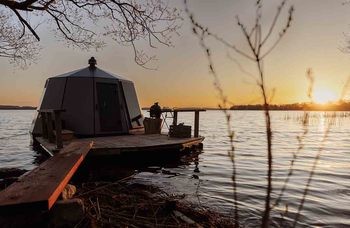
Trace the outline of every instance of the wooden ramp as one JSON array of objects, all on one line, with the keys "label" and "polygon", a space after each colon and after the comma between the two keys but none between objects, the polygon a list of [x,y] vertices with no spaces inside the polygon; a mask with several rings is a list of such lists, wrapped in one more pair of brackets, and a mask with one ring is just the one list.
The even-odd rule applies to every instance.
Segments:
[{"label": "wooden ramp", "polygon": [[26,210],[30,209],[41,210],[49,210],[54,204],[62,191],[82,162],[92,146],[91,141],[83,141],[79,142],[73,142],[64,148],[57,154],[40,165],[40,166],[23,176],[17,181],[4,190],[0,192],[0,212],[8,212],[14,210]]}]

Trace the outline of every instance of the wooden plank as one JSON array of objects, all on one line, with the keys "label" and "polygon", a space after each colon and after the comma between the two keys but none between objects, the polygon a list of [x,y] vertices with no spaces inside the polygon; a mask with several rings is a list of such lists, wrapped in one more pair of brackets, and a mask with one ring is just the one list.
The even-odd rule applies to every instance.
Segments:
[{"label": "wooden plank", "polygon": [[[142,135],[132,135],[112,136],[89,138],[77,139],[73,139],[72,142],[81,142],[85,143],[93,141],[94,145],[90,154],[96,155],[103,154],[118,155],[122,153],[139,151],[137,152],[149,152],[153,150],[164,150],[164,151],[177,149],[181,150],[185,147],[187,147],[201,143],[204,139],[204,137],[180,138],[170,138],[166,135],[156,134]],[[45,148],[50,151],[54,150],[54,144],[49,143],[44,138],[36,137],[37,141]]]},{"label": "wooden plank", "polygon": [[30,209],[43,210],[49,210],[54,204],[66,185],[78,168],[85,157],[92,147],[92,143],[86,142],[73,142],[66,147],[58,154],[41,164],[41,165],[24,176],[4,190],[0,192],[0,211],[3,212],[15,210],[26,210]]},{"label": "wooden plank", "polygon": [[172,111],[176,112],[174,111],[181,112],[194,112],[199,111],[197,112],[202,112],[206,111],[206,109],[196,108],[177,108]]},{"label": "wooden plank", "polygon": [[129,130],[129,134],[134,135],[140,135],[145,133],[145,131],[144,127],[139,127],[141,128],[136,128]]},{"label": "wooden plank", "polygon": [[42,137],[35,137],[35,140],[40,144],[41,148],[45,151],[51,156],[55,155],[53,154],[57,152],[58,152],[58,151],[55,144],[48,142],[48,140]]},{"label": "wooden plank", "polygon": [[36,111],[39,111],[37,112],[44,113],[51,113],[59,111],[57,112],[63,112],[66,110],[64,109],[41,109]]},{"label": "wooden plank", "polygon": [[146,152],[160,150],[164,151],[178,149],[180,150],[187,147],[201,143],[204,139],[204,137],[190,138],[170,138],[165,135],[154,134],[152,135],[136,135],[120,136],[116,136],[102,137],[94,138],[94,147],[92,148],[91,155],[118,155],[122,153],[139,151],[137,152]]}]

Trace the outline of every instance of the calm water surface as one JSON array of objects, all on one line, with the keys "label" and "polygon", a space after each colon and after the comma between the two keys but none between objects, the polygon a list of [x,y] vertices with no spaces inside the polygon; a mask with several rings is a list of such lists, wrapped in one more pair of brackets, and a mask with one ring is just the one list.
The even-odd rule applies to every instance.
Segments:
[{"label": "calm water surface", "polygon": [[[302,196],[315,155],[321,150],[321,155],[300,219],[299,226],[342,227],[350,227],[350,143],[349,139],[350,127],[350,113],[338,112],[335,118],[331,118],[331,113],[317,112],[311,112],[309,121],[308,132],[302,141],[304,146],[295,162],[294,171],[280,205],[275,207],[272,213],[274,226],[285,227],[293,220]],[[231,159],[226,155],[230,147],[227,138],[227,129],[223,113],[219,111],[208,111],[200,115],[200,134],[206,137],[203,152],[191,162],[174,167],[170,166],[161,167],[155,172],[142,172],[136,175],[136,181],[155,184],[169,191],[186,194],[187,199],[226,214],[233,214],[232,166]],[[263,113],[259,111],[232,111],[232,121],[235,133],[235,149],[237,165],[237,176],[239,207],[239,212],[242,223],[249,227],[255,227],[259,224],[264,206],[266,179],[266,144]],[[30,145],[29,128],[35,111],[14,111],[0,110],[0,167],[13,167],[27,169],[33,169],[38,163],[38,153],[32,150]],[[299,145],[297,138],[303,134],[303,126],[301,122],[303,112],[289,111],[272,111],[274,168],[273,175],[273,200],[277,196],[288,172],[293,153],[297,151]],[[189,113],[179,113],[179,121],[193,125],[193,115]],[[329,123],[331,123],[330,133],[322,147],[322,139]],[[163,172],[159,171],[162,167]]]}]

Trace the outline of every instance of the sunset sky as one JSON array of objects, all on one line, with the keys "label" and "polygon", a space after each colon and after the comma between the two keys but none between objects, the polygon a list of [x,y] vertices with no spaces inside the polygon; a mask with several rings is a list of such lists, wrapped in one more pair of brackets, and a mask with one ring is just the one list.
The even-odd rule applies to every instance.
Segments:
[{"label": "sunset sky", "polygon": [[[173,41],[175,47],[167,47],[160,45],[152,53],[156,54],[158,60],[152,64],[157,66],[158,70],[148,70],[140,67],[134,63],[131,48],[121,46],[111,41],[102,51],[97,52],[93,51],[87,52],[68,48],[62,43],[56,41],[53,35],[45,25],[40,26],[38,32],[42,39],[42,50],[38,61],[25,70],[18,69],[9,64],[8,59],[0,58],[0,104],[25,105],[37,105],[39,101],[46,78],[87,66],[88,58],[94,55],[97,60],[98,67],[130,79],[135,82],[141,106],[149,106],[155,101],[159,101],[162,106],[177,107],[189,106],[216,107],[218,102],[217,94],[213,86],[213,79],[208,70],[207,61],[204,54],[191,30],[191,26],[187,16],[183,13],[184,20],[178,36],[174,36]],[[340,96],[343,86],[350,75],[350,54],[341,51],[346,45],[346,34],[350,32],[350,4],[343,5],[344,0],[292,0],[287,3],[296,7],[292,26],[277,48],[265,61],[266,78],[269,89],[275,88],[276,92],[272,102],[277,104],[307,101],[306,94],[308,86],[305,73],[308,68],[312,68],[315,76],[315,100],[319,102],[336,99]],[[255,13],[254,0],[189,0],[189,6],[198,21],[206,25],[213,31],[246,50],[245,42],[234,20],[238,14],[245,23],[252,25]],[[225,92],[234,104],[251,104],[260,103],[261,99],[254,79],[242,72],[233,61],[228,58],[228,54],[240,62],[244,69],[256,75],[255,65],[231,52],[216,42],[208,42],[213,51],[215,65]],[[264,24],[269,25],[276,10],[279,0],[266,0],[263,11],[263,18]],[[171,0],[170,4],[184,11],[183,0]],[[287,16],[287,7],[281,17],[281,23],[285,23]]]}]

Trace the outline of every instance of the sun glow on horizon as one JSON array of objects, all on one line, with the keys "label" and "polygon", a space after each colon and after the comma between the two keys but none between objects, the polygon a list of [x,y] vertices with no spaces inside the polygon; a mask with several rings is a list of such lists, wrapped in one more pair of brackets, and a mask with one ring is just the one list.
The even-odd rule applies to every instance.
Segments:
[{"label": "sun glow on horizon", "polygon": [[338,100],[337,94],[333,91],[328,89],[322,88],[318,89],[316,89],[313,93],[313,98],[315,103],[321,104],[325,104],[330,102],[334,102]]}]

